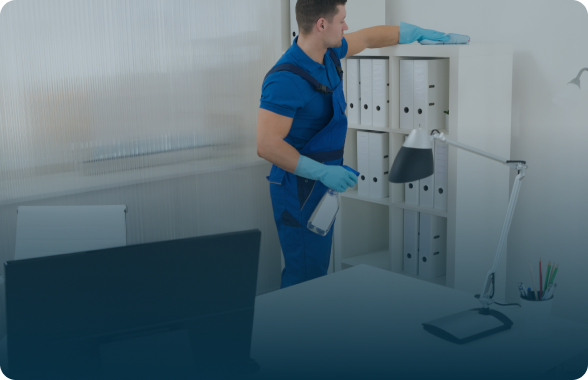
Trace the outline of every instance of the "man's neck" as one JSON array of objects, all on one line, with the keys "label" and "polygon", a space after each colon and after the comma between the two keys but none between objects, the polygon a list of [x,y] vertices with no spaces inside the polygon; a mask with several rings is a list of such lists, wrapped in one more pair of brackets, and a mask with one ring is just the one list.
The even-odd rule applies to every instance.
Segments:
[{"label": "man's neck", "polygon": [[324,66],[324,56],[327,50],[322,43],[322,41],[315,39],[307,37],[306,38],[302,35],[299,35],[297,42],[298,47],[306,53],[311,59],[320,64]]}]

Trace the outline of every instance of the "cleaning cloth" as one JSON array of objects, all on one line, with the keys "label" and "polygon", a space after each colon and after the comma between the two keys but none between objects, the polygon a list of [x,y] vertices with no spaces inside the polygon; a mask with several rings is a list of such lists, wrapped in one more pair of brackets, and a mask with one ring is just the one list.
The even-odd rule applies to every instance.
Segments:
[{"label": "cleaning cloth", "polygon": [[445,45],[460,44],[464,44],[468,45],[470,41],[470,37],[466,35],[462,35],[458,34],[449,33],[444,35],[450,38],[447,41],[431,40],[424,39],[418,42],[423,45]]}]

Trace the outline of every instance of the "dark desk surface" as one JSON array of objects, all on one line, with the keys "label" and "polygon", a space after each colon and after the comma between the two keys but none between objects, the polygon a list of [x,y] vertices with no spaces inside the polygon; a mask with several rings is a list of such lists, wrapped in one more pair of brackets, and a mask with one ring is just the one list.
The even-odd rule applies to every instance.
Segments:
[{"label": "dark desk surface", "polygon": [[296,378],[300,379],[361,378],[436,378],[469,379],[473,378],[518,379],[531,378],[588,349],[588,326],[552,316],[551,322],[554,333],[549,339],[533,340],[521,335],[522,312],[519,306],[491,306],[510,317],[514,324],[512,329],[463,345],[458,345],[442,340],[425,331],[421,323],[461,311],[481,307],[480,303],[470,294],[365,265],[361,265],[305,283],[257,297],[252,345],[252,356],[263,368],[254,378]]}]

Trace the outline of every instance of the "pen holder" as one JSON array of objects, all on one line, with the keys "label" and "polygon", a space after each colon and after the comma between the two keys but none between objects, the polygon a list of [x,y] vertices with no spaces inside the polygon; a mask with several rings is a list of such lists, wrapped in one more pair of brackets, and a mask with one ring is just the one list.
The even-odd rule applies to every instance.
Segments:
[{"label": "pen holder", "polygon": [[542,300],[529,299],[521,297],[521,303],[523,316],[522,325],[520,331],[523,336],[533,339],[542,339],[547,338],[552,334],[551,315],[554,296],[552,296],[547,300],[540,301]]}]

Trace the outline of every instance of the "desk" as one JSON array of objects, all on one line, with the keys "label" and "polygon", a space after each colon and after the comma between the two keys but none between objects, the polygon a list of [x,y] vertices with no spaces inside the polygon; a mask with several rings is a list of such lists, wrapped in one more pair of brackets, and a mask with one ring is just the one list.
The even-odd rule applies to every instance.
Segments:
[{"label": "desk", "polygon": [[588,349],[588,326],[552,316],[553,336],[545,340],[533,340],[523,337],[520,333],[522,314],[519,306],[491,306],[509,316],[515,322],[512,329],[463,345],[458,345],[442,340],[425,331],[421,323],[468,309],[480,307],[480,303],[471,294],[368,266],[361,265],[325,277],[257,297],[251,355],[261,365],[261,372],[249,378],[343,379],[434,379],[518,379],[535,378],[566,360]]},{"label": "desk", "polygon": [[[507,314],[514,322],[513,329],[463,345],[449,343],[430,334],[422,328],[421,323],[467,309],[480,307],[479,303],[472,295],[438,285],[364,265],[355,267],[304,283],[257,297],[253,330],[251,354],[261,366],[261,372],[241,378],[249,380],[268,379],[326,380],[331,379],[452,379],[498,379],[502,380],[534,378],[572,357],[588,349],[588,326],[552,316],[554,335],[549,340],[531,340],[520,336],[519,328],[522,315],[519,307],[492,307]],[[5,366],[6,338],[0,342],[0,365]]]}]

